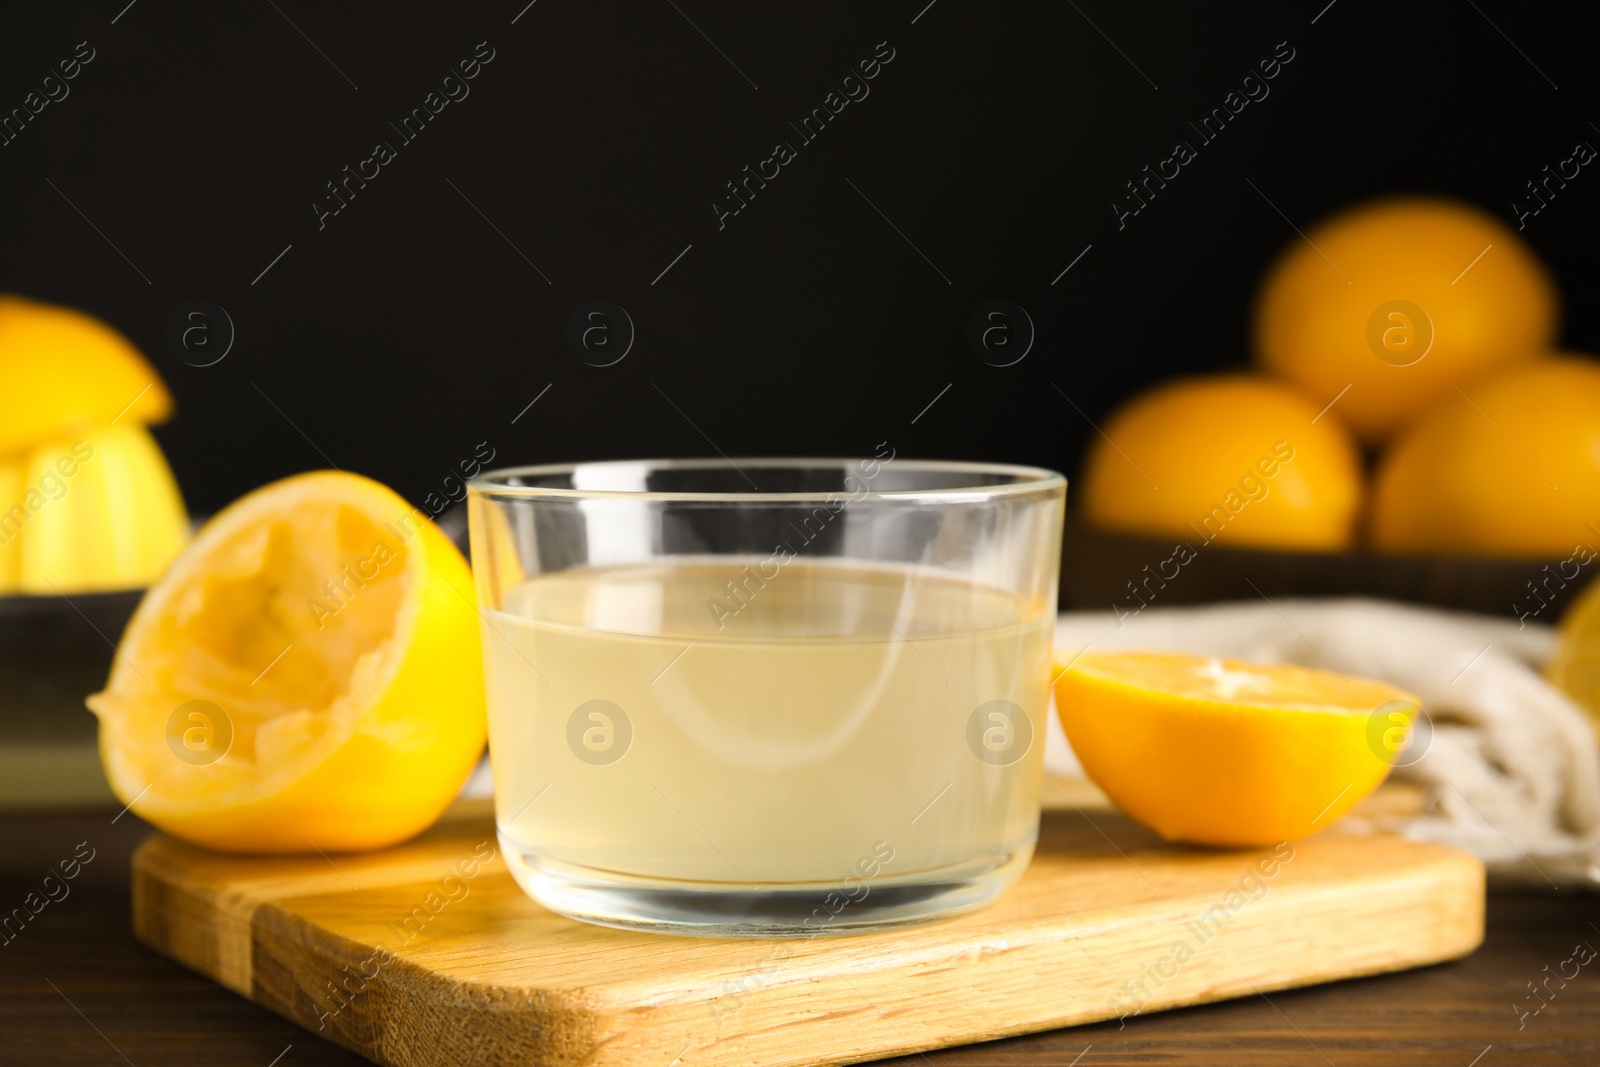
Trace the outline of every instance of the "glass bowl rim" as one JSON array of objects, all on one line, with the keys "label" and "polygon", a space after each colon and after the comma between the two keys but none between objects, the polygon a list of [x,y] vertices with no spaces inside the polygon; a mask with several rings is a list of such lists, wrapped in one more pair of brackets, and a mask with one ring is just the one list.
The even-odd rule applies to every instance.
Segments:
[{"label": "glass bowl rim", "polygon": [[[845,457],[773,457],[703,458],[606,460],[515,466],[484,471],[466,482],[470,493],[501,500],[524,499],[574,500],[603,499],[721,503],[824,502],[830,497],[844,497],[849,504],[867,500],[940,502],[947,503],[980,501],[1001,497],[1051,493],[1066,488],[1066,476],[1044,467],[972,461]],[[507,477],[571,474],[584,467],[597,467],[696,470],[730,467],[741,472],[744,467],[814,468],[852,471],[871,463],[903,469],[1011,476],[1015,481],[991,485],[958,485],[939,488],[855,491],[834,489],[795,492],[735,491],[673,491],[569,488],[504,484]]]}]

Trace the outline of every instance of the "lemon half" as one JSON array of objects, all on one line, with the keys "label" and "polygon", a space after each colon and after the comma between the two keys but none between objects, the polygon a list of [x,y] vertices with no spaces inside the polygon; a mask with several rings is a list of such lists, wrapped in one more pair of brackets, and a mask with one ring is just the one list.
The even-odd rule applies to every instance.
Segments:
[{"label": "lemon half", "polygon": [[1170,652],[1112,651],[1082,654],[1055,682],[1056,706],[1066,733],[1087,774],[1123,811],[1168,839],[1220,846],[1257,846],[1295,840],[1327,827],[1375,789],[1389,773],[1396,750],[1390,729],[1408,729],[1418,706],[1415,696],[1387,683],[1288,665],[1263,665]]},{"label": "lemon half", "polygon": [[173,401],[161,377],[127,339],[104,322],[74,309],[34,301],[8,294],[0,294],[0,429],[0,453],[118,421],[142,424],[163,421],[171,415]]},{"label": "lemon half", "polygon": [[458,549],[418,510],[378,482],[338,472],[317,472],[284,479],[243,497],[214,517],[143,600],[126,629],[106,689],[86,701],[100,719],[100,752],[112,790],[140,816],[176,836],[224,851],[285,852],[370,849],[400,841],[429,826],[456,794],[484,748],[486,721],[477,618],[470,572]]}]

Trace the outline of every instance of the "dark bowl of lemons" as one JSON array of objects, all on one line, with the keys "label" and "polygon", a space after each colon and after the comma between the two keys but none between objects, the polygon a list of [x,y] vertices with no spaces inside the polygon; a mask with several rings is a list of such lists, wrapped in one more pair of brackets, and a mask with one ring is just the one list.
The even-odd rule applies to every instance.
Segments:
[{"label": "dark bowl of lemons", "polygon": [[1346,209],[1295,237],[1262,278],[1253,309],[1253,363],[1238,371],[1166,381],[1129,399],[1100,422],[1074,490],[1075,515],[1067,536],[1062,577],[1063,606],[1129,612],[1157,605],[1308,595],[1372,595],[1496,613],[1526,621],[1553,622],[1574,602],[1600,557],[1600,360],[1559,349],[1560,297],[1549,271],[1511,228],[1473,206],[1442,199],[1398,196]]}]

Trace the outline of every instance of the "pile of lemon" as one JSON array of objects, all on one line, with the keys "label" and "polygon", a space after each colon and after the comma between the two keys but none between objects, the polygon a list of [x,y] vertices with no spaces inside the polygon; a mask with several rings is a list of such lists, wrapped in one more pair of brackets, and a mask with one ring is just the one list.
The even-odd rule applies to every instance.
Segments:
[{"label": "pile of lemon", "polygon": [[1203,544],[1306,550],[1566,558],[1581,546],[1600,547],[1600,360],[1556,351],[1561,301],[1549,272],[1513,230],[1472,206],[1438,199],[1398,198],[1363,205],[1333,216],[1294,239],[1263,279],[1253,312],[1254,371],[1170,381],[1131,399],[1100,426],[1085,465],[1078,495],[1087,519],[1100,527]]},{"label": "pile of lemon", "polygon": [[165,457],[145,426],[168,418],[173,401],[157,373],[122,335],[98,320],[70,309],[0,294],[0,544],[0,594],[61,594],[143,587],[164,569],[189,538],[189,519]]}]

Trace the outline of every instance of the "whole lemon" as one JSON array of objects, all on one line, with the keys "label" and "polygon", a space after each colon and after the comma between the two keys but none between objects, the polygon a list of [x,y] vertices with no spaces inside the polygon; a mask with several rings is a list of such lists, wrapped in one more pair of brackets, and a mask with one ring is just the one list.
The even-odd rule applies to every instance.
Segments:
[{"label": "whole lemon", "polygon": [[1600,523],[1600,361],[1580,356],[1565,356],[1516,367],[1456,388],[1419,423],[1395,442],[1382,460],[1375,480],[1370,535],[1374,548],[1398,552],[1452,552],[1480,555],[1567,556],[1580,542],[1600,548],[1600,535],[1590,523]]},{"label": "whole lemon", "polygon": [[1098,526],[1137,533],[1178,537],[1195,547],[1214,540],[1223,544],[1338,551],[1350,545],[1361,494],[1361,475],[1356,445],[1336,418],[1289,385],[1259,376],[1238,374],[1187,378],[1166,383],[1133,398],[1114,412],[1094,437],[1083,470],[1079,495],[1085,516]]},{"label": "whole lemon", "polygon": [[1258,366],[1296,382],[1324,404],[1337,397],[1340,416],[1364,441],[1380,442],[1451,389],[1451,385],[1509,364],[1532,359],[1554,342],[1559,320],[1559,296],[1548,271],[1514,231],[1471,205],[1438,199],[1394,198],[1355,207],[1328,218],[1292,241],[1265,276],[1255,303],[1254,340]]}]

